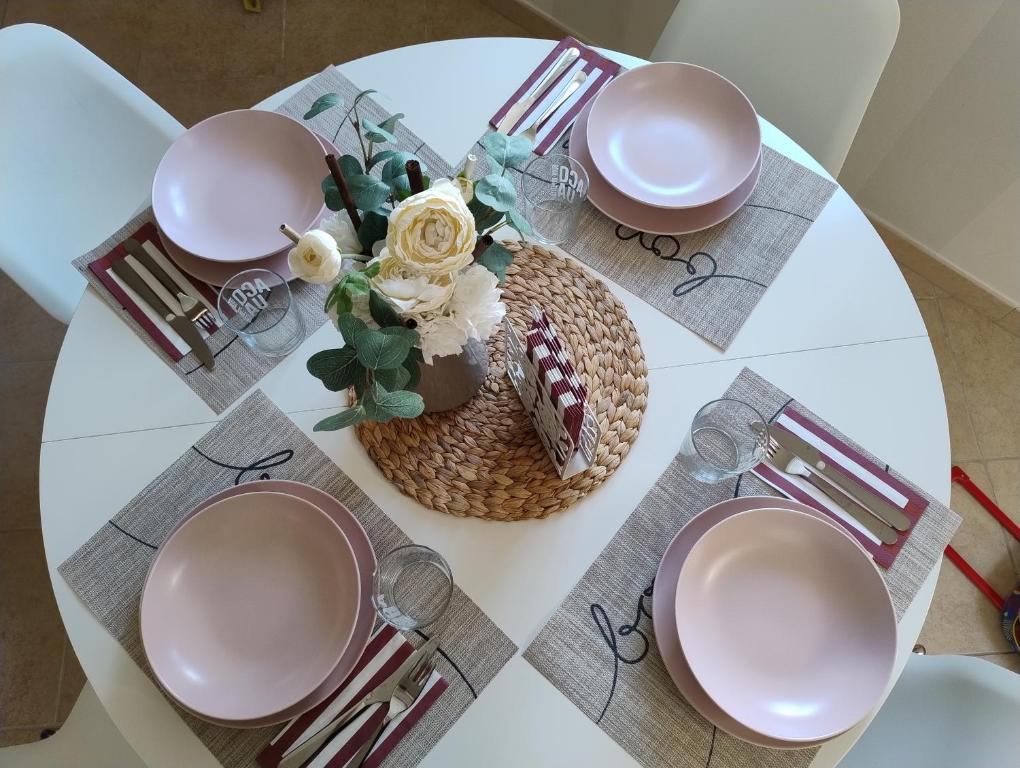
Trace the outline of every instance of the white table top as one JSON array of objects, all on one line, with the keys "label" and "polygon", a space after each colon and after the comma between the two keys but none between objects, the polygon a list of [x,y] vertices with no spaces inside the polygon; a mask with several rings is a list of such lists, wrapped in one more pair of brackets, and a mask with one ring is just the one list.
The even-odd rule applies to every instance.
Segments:
[{"label": "white table top", "polygon": [[[435,547],[449,559],[457,582],[523,651],[675,454],[695,409],[719,395],[746,364],[884,458],[943,502],[949,497],[949,439],[941,381],[921,317],[895,263],[865,216],[839,188],[728,350],[721,352],[612,282],[640,333],[649,369],[649,404],[639,437],[627,460],[602,488],[570,510],[546,520],[504,524],[454,518],[422,508],[385,481],[350,432],[312,433],[312,425],[340,404],[304,367],[310,353],[337,344],[336,333],[328,323],[257,385],[415,540]],[[218,764],[145,675],[72,593],[55,568],[143,487],[205,433],[219,418],[89,289],[76,312],[59,357],[48,401],[40,463],[40,497],[43,533],[53,587],[72,644],[98,696],[130,744],[150,766],[214,767]],[[485,122],[551,47],[549,40],[476,39],[424,44],[373,55],[339,67],[355,83],[380,90],[384,105],[407,113],[406,123],[447,159],[455,162],[484,129]],[[424,760],[422,766],[635,765],[633,759],[517,655]],[[900,624],[897,677],[922,627],[938,572],[931,574]],[[763,121],[766,144],[820,173],[826,172],[787,136]],[[834,767],[864,725],[822,747],[813,766]],[[298,88],[298,83],[257,106],[272,109]],[[640,60],[608,52],[629,67]]]}]

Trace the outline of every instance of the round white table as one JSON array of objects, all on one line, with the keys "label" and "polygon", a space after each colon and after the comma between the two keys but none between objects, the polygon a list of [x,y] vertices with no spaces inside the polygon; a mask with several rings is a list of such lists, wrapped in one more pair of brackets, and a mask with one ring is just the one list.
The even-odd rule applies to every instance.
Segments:
[{"label": "round white table", "polygon": [[[943,392],[932,349],[915,303],[895,263],[867,219],[843,190],[839,188],[727,351],[719,351],[617,285],[609,285],[626,306],[641,336],[649,370],[650,399],[639,437],[627,460],[604,486],[570,510],[545,520],[505,524],[454,518],[422,508],[387,483],[350,432],[312,433],[312,424],[337,407],[336,397],[304,370],[309,354],[337,343],[335,330],[327,323],[257,385],[413,538],[443,552],[459,584],[523,651],[678,450],[685,427],[700,404],[718,396],[745,365],[751,367],[895,466],[943,502],[949,495],[949,440]],[[95,691],[128,742],[151,767],[215,768],[218,764],[149,679],[77,599],[57,572],[58,565],[158,474],[215,424],[218,417],[154,355],[91,289],[76,311],[58,360],[49,397],[40,460],[42,530],[55,594],[70,640]],[[380,90],[384,105],[407,113],[406,123],[448,160],[460,158],[494,112],[553,44],[546,40],[476,39],[431,43],[377,54],[342,65],[341,71],[359,85]],[[426,758],[422,766],[635,765],[635,761],[517,654]],[[899,625],[898,676],[921,629],[938,576],[933,572]],[[787,136],[762,120],[765,143],[819,173],[826,172]],[[836,765],[865,724],[823,746],[812,765],[827,768]],[[257,105],[270,110],[298,89],[299,83]],[[629,67],[642,61],[606,52]]]}]

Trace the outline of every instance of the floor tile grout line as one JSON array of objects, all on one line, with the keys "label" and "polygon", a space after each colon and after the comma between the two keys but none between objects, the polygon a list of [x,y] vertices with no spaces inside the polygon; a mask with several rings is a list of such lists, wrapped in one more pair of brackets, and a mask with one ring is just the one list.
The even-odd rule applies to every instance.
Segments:
[{"label": "floor tile grout line", "polygon": [[974,437],[977,450],[982,462],[985,458],[972,413],[971,400],[965,379],[962,374],[964,369],[950,339],[947,323],[943,312],[941,303],[942,299],[936,299],[935,304],[941,328],[951,360],[960,378],[960,384],[963,394],[967,422]]}]

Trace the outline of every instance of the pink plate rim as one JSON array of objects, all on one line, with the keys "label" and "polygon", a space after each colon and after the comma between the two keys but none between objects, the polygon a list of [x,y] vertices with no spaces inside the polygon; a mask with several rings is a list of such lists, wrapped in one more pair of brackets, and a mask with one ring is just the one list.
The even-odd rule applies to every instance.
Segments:
[{"label": "pink plate rim", "polygon": [[[317,691],[330,679],[330,675],[340,662],[351,643],[363,606],[360,563],[346,534],[334,518],[314,503],[290,493],[259,491],[250,495],[272,495],[298,502],[300,506],[313,509],[333,526],[348,549],[358,576],[356,584],[358,595],[355,605],[355,613],[350,630],[341,648],[337,653],[337,658],[313,689]],[[170,543],[188,524],[201,516],[219,503],[228,499],[239,498],[250,493],[224,494],[214,501],[206,500],[189,513],[178,523],[160,546],[147,572],[139,602],[139,633],[146,659],[151,658],[144,630],[148,588],[152,577]],[[258,727],[254,725],[238,725],[264,721],[301,704],[308,694],[272,713],[260,717],[233,720],[202,712],[181,700],[150,660],[149,668],[162,689],[174,702],[189,712],[206,721],[230,724],[234,727]],[[281,717],[276,723],[291,719]]]},{"label": "pink plate rim", "polygon": [[[757,136],[759,163],[761,152],[761,124],[756,110],[747,95],[733,82],[719,73],[706,67],[687,62],[669,61],[648,63],[625,71],[609,82],[588,104],[589,112],[596,109],[596,119],[601,110],[607,109],[606,104],[611,102],[612,96],[626,86],[640,72],[645,76],[650,68],[678,68],[701,71],[711,75],[738,95],[746,104],[754,118],[754,126]],[[755,162],[753,160],[739,181],[728,191],[700,201],[678,205],[672,205],[651,201],[632,194],[612,183],[605,174],[600,172],[604,180],[621,194],[644,206],[674,211],[703,207],[728,197],[744,185],[750,175],[755,174]],[[585,134],[590,153],[590,128],[590,122],[586,119]],[[592,166],[599,167],[594,154],[592,153]],[[603,105],[599,108],[600,99]]]}]

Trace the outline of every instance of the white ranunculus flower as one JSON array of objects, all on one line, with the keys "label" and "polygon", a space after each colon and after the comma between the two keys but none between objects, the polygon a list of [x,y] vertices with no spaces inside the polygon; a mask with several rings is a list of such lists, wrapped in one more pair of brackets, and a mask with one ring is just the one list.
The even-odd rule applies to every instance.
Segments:
[{"label": "white ranunculus flower", "polygon": [[420,344],[425,364],[431,364],[434,358],[460,353],[468,339],[468,335],[462,326],[453,318],[443,315],[417,318],[418,324],[416,329],[420,336]]},{"label": "white ranunculus flower", "polygon": [[448,178],[434,181],[430,188],[407,198],[398,204],[390,215],[386,243],[389,252],[415,271],[435,275],[446,275],[459,270],[471,263],[476,239],[475,221],[458,189]]},{"label": "white ranunculus flower", "polygon": [[386,298],[402,315],[418,315],[440,311],[450,298],[454,290],[454,280],[450,274],[424,274],[416,271],[384,249],[378,258],[371,261],[380,265],[379,273],[371,279],[372,287]]},{"label": "white ranunculus flower", "polygon": [[500,301],[501,292],[496,275],[482,265],[474,265],[458,276],[453,294],[445,312],[462,327],[467,335],[478,340],[485,341],[504,317],[506,309],[504,304]]},{"label": "white ranunculus flower", "polygon": [[474,185],[472,181],[467,178],[459,176],[452,180],[454,185],[457,187],[465,203],[470,203],[474,196],[473,189]]},{"label": "white ranunculus flower", "polygon": [[288,255],[288,264],[294,275],[310,283],[321,284],[330,282],[336,278],[341,269],[342,259],[335,240],[330,234],[320,230],[310,230],[300,237],[298,242]]},{"label": "white ranunculus flower", "polygon": [[336,242],[338,250],[343,254],[359,254],[363,252],[363,248],[356,231],[346,210],[341,210],[322,220],[318,227],[332,236]]}]

